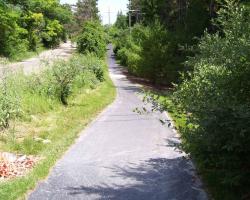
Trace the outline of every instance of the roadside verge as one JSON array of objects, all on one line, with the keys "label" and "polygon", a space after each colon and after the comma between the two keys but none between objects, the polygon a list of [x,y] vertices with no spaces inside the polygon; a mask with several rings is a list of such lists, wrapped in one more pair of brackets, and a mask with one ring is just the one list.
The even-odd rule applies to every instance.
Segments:
[{"label": "roadside verge", "polygon": [[51,141],[43,151],[39,152],[39,156],[43,158],[26,176],[8,181],[0,184],[0,193],[1,199],[11,200],[23,198],[28,191],[33,189],[39,181],[47,176],[51,168],[55,163],[64,153],[70,145],[74,143],[75,139],[78,138],[80,131],[86,127],[102,110],[114,100],[116,92],[112,82],[109,77],[106,68],[105,70],[105,81],[99,84],[95,89],[91,90],[86,89],[71,98],[70,103],[68,107],[61,106],[57,109],[47,113],[40,114],[39,117],[38,122],[31,121],[30,123],[48,125],[50,129],[46,130],[46,134],[49,134],[49,138]]}]

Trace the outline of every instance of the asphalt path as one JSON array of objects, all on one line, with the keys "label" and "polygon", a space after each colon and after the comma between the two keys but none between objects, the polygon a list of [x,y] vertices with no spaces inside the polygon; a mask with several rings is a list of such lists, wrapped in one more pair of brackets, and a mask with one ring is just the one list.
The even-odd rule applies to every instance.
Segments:
[{"label": "asphalt path", "polygon": [[122,68],[116,63],[111,47],[108,53],[109,71],[112,79],[117,89],[117,99],[99,115],[96,120],[89,125],[81,134],[77,141],[55,165],[47,179],[39,183],[35,190],[28,197],[29,200],[68,200],[72,199],[87,200],[95,200],[99,199],[108,200],[206,200],[207,196],[202,187],[201,182],[197,176],[192,163],[183,152],[177,149],[175,144],[180,142],[174,131],[166,126],[162,125],[159,120],[167,116],[160,113],[136,114],[133,110],[144,106],[140,96],[141,86],[130,82],[122,72]]}]

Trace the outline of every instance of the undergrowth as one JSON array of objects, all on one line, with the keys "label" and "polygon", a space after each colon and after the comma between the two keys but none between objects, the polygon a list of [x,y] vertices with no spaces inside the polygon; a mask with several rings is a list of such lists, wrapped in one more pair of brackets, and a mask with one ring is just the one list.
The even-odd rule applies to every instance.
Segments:
[{"label": "undergrowth", "polygon": [[[0,116],[2,121],[7,121],[9,125],[8,129],[1,124],[0,151],[5,151],[17,153],[17,154],[36,155],[43,159],[24,177],[13,179],[13,180],[0,183],[0,197],[4,200],[22,198],[27,191],[34,188],[38,180],[45,178],[56,161],[74,141],[77,137],[82,129],[107,105],[112,102],[115,96],[115,90],[113,85],[107,74],[106,63],[93,55],[76,56],[66,62],[58,61],[51,66],[48,66],[41,74],[26,76],[20,73],[16,74],[6,74],[6,80],[0,83],[9,87],[9,94],[4,98],[13,98],[13,103],[7,102],[7,106],[0,100],[0,108],[2,113],[4,105],[12,109],[16,112],[9,112],[8,118]],[[62,101],[61,95],[65,91],[67,104]],[[43,143],[44,140],[50,141],[47,143]]]}]

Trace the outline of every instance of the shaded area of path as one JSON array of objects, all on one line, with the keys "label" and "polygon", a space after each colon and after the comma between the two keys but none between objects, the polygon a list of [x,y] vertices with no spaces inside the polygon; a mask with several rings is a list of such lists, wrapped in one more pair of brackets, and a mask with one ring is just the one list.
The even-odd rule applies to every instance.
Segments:
[{"label": "shaded area of path", "polygon": [[62,43],[58,48],[45,51],[41,53],[37,56],[23,61],[9,64],[5,65],[4,66],[0,65],[0,77],[6,71],[13,71],[11,72],[19,71],[23,71],[25,75],[29,74],[39,72],[45,62],[51,62],[57,59],[66,59],[70,57],[74,51],[75,49],[70,41],[66,43]]},{"label": "shaded area of path", "polygon": [[164,126],[159,122],[159,118],[165,117],[159,113],[153,113],[145,115],[140,115],[133,112],[134,108],[143,106],[142,99],[138,97],[140,92],[140,86],[132,83],[122,74],[122,68],[116,64],[111,48],[109,51],[109,59],[110,75],[117,88],[118,95],[114,103],[107,108],[94,122],[89,125],[87,129],[83,131],[80,137],[76,142],[56,165],[51,172],[47,180],[40,183],[35,190],[29,197],[30,200],[59,200],[69,199],[94,200],[98,199],[109,200],[206,200],[207,196],[203,189],[199,180],[195,175],[195,171],[191,162],[185,158],[185,154],[176,149],[173,145],[178,139],[172,130]]}]

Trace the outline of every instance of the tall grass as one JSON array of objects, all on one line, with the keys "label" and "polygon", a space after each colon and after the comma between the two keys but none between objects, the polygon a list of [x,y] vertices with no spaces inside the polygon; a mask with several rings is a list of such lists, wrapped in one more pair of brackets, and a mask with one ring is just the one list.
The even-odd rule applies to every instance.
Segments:
[{"label": "tall grass", "polygon": [[[8,76],[8,79],[14,80],[13,85],[13,90],[17,92],[17,96],[19,103],[20,114],[10,119],[10,127],[1,132],[0,145],[0,151],[7,151],[19,153],[36,155],[43,158],[36,166],[33,170],[29,172],[26,176],[9,181],[0,183],[0,195],[1,199],[15,199],[24,197],[25,193],[35,187],[38,180],[46,177],[49,172],[50,167],[54,165],[57,159],[62,155],[69,145],[73,143],[79,132],[106,106],[111,103],[115,96],[115,90],[111,81],[107,75],[107,71],[105,63],[92,55],[76,56],[64,64],[76,67],[83,71],[74,76],[73,80],[70,84],[70,94],[67,99],[67,106],[63,104],[57,94],[56,90],[52,90],[51,87],[59,87],[52,84],[58,84],[58,82],[54,82],[50,75],[45,77],[49,73],[53,73],[53,66],[63,64],[60,60],[52,66],[49,66],[45,71],[38,75],[25,76],[19,73],[19,74]],[[36,140],[38,138],[51,141],[50,143],[46,144]]]}]

